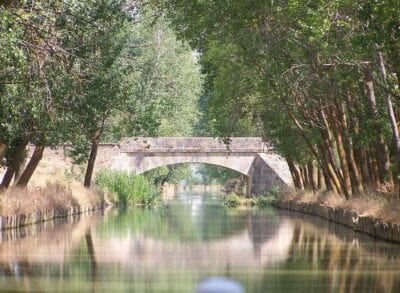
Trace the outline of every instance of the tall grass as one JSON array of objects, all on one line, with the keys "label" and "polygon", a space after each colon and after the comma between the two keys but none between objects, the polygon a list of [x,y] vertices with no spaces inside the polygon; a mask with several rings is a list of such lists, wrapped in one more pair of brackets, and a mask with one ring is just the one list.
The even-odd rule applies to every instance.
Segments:
[{"label": "tall grass", "polygon": [[[45,187],[39,187],[27,189],[25,188],[11,187],[0,192],[0,215],[4,216],[8,216],[20,214],[26,214],[34,212],[48,210],[56,208],[63,208],[70,207],[78,203],[77,199],[73,195],[71,189],[68,189],[64,186],[57,184],[50,184]],[[98,203],[99,198],[90,197],[89,203],[94,204]]]},{"label": "tall grass", "polygon": [[106,192],[109,198],[116,203],[120,203],[130,205],[150,205],[154,204],[160,200],[160,193],[158,189],[143,176],[123,171],[118,171],[100,170],[96,176],[96,184],[102,191]]}]

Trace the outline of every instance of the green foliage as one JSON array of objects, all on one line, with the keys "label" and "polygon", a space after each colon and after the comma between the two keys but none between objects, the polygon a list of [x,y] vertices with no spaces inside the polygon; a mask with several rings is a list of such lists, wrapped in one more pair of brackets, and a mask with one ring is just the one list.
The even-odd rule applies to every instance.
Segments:
[{"label": "green foliage", "polygon": [[0,122],[0,144],[9,146],[5,162],[8,167],[13,159],[14,149],[26,142],[40,145],[51,146],[67,143],[72,144],[71,156],[75,162],[80,163],[87,161],[90,145],[94,140],[117,141],[123,136],[152,135],[190,135],[198,119],[197,102],[201,90],[202,78],[197,61],[187,44],[178,40],[166,20],[140,1],[102,0],[87,1],[83,0],[69,1],[56,0],[42,1],[13,1],[12,5],[0,5]]},{"label": "green foliage", "polygon": [[230,208],[234,208],[238,207],[242,204],[242,200],[240,196],[235,194],[229,194],[224,196],[224,205]]},{"label": "green foliage", "polygon": [[216,181],[217,183],[222,184],[226,183],[229,179],[236,179],[240,177],[240,173],[224,167],[214,166],[216,165],[201,164],[203,165],[199,165],[196,171],[201,177],[202,181],[202,184],[211,184]]},{"label": "green foliage", "polygon": [[193,129],[196,124],[200,114],[197,107],[202,85],[202,76],[200,72],[200,67],[190,47],[185,43],[177,39],[168,22],[162,17],[155,17],[152,10],[144,9],[141,13],[141,21],[130,28],[127,43],[121,55],[119,68],[126,68],[123,78],[123,90],[127,98],[122,105],[127,109],[110,118],[110,131],[106,134],[108,140],[118,140],[123,136],[189,136],[193,134]]},{"label": "green foliage", "polygon": [[96,176],[96,185],[100,187],[103,191],[107,192],[114,196],[114,202],[130,205],[152,205],[157,203],[160,199],[158,190],[143,176],[121,171],[116,171],[100,170]]},{"label": "green foliage", "polygon": [[271,196],[266,195],[262,196],[261,196],[254,198],[252,204],[257,207],[265,207],[269,206],[274,203],[275,200],[276,199]]},{"label": "green foliage", "polygon": [[281,193],[280,188],[277,186],[276,186],[272,188],[267,192],[267,195],[273,197],[274,199],[278,199],[280,197]]},{"label": "green foliage", "polygon": [[[339,177],[340,185],[337,189],[350,189],[351,173],[356,163],[350,168],[340,165],[345,156],[340,144],[349,150],[375,153],[377,141],[383,141],[390,148],[393,144],[395,122],[389,122],[386,98],[389,92],[395,96],[399,96],[400,72],[399,65],[400,5],[395,1],[349,1],[345,0],[323,1],[280,1],[246,0],[241,1],[213,0],[200,1],[190,0],[173,0],[169,1],[150,1],[165,10],[178,35],[187,40],[201,52],[200,61],[206,74],[205,90],[200,104],[205,114],[199,124],[202,128],[199,133],[209,133],[219,136],[242,135],[261,135],[274,144],[276,151],[301,167],[315,160],[328,177]],[[364,65],[371,64],[377,111],[371,110],[365,90],[366,76]],[[377,47],[381,51],[386,63],[387,82],[380,78],[380,69],[376,67]],[[328,161],[336,165],[335,175],[328,175]],[[386,156],[382,155],[378,164],[385,165]],[[398,114],[399,104],[395,102],[394,112]],[[393,155],[390,163],[397,163]],[[327,148],[331,152],[326,159]],[[364,181],[368,181],[368,176],[364,174]]]},{"label": "green foliage", "polygon": [[192,170],[191,169],[190,164],[180,164],[176,165],[172,165],[160,167],[146,172],[143,175],[151,182],[156,186],[161,187],[165,183],[177,184],[181,181],[187,178],[191,177]]},{"label": "green foliage", "polygon": [[259,207],[265,207],[269,206],[275,202],[280,196],[280,191],[279,187],[273,187],[272,189],[268,191],[265,195],[259,196],[254,198],[252,202],[253,205]]}]

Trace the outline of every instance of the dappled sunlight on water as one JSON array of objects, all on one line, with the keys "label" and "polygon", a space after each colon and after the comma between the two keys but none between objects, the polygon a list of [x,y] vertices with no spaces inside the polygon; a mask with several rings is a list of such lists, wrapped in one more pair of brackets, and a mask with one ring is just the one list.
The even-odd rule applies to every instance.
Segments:
[{"label": "dappled sunlight on water", "polygon": [[137,292],[194,292],[197,285],[203,280],[210,277],[225,277],[239,281],[248,292],[400,292],[400,255],[398,246],[376,240],[353,232],[345,227],[314,218],[272,209],[256,210],[230,210],[222,206],[220,197],[209,193],[183,192],[164,207],[146,208],[111,209],[94,216],[51,222],[2,233],[0,247],[0,291],[26,291],[49,292],[61,291],[92,292],[124,291]]}]

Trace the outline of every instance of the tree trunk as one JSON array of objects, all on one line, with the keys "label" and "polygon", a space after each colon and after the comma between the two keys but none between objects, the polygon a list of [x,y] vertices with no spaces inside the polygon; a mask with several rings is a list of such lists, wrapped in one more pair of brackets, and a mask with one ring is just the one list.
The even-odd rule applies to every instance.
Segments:
[{"label": "tree trunk", "polygon": [[15,147],[15,150],[13,155],[10,159],[9,165],[6,172],[0,185],[0,189],[4,188],[8,188],[19,165],[23,158],[25,149],[28,143],[28,140],[25,140]]},{"label": "tree trunk", "polygon": [[326,167],[327,177],[325,177],[326,183],[329,182],[328,187],[330,185],[332,190],[336,193],[340,194],[342,193],[342,189],[341,185],[340,180],[333,166],[332,165],[332,159],[328,157],[330,157],[329,151],[327,150],[327,146],[323,144],[321,144],[321,153],[324,157],[324,161],[326,165]]},{"label": "tree trunk", "polygon": [[321,129],[321,135],[323,139],[323,143],[322,145],[325,149],[327,158],[328,168],[331,177],[337,188],[339,193],[343,192],[347,200],[349,197],[349,191],[346,187],[346,185],[344,181],[343,176],[337,162],[333,146],[332,137],[327,119],[324,111],[320,111],[319,113],[322,121],[326,129]]},{"label": "tree trunk", "polygon": [[35,148],[29,162],[25,168],[23,172],[19,178],[16,185],[20,187],[26,187],[33,174],[37,167],[43,156],[44,148],[46,147],[42,146],[35,146]]},{"label": "tree trunk", "polygon": [[291,172],[294,183],[296,189],[303,189],[303,185],[301,180],[299,172],[293,161],[289,159],[287,159],[287,161],[289,168],[290,172]]},{"label": "tree trunk", "polygon": [[1,144],[0,142],[0,165],[1,167],[1,163],[6,154],[7,148],[8,147],[4,144]]},{"label": "tree trunk", "polygon": [[311,186],[310,179],[307,166],[306,164],[303,168],[304,176],[307,188],[308,189],[310,189]]},{"label": "tree trunk", "polygon": [[[360,144],[359,144],[354,145],[353,143],[353,150],[355,162],[357,166],[361,176],[363,187],[365,186],[369,186],[371,183],[371,179],[368,167],[368,160],[366,156],[366,150],[364,146]],[[360,131],[359,128],[359,124],[356,118],[355,117],[350,115],[351,122],[352,128],[352,132],[357,136],[358,136]]]},{"label": "tree trunk", "polygon": [[354,156],[353,149],[353,143],[352,139],[350,135],[345,111],[345,107],[343,104],[339,104],[339,117],[340,121],[343,131],[344,142],[346,157],[351,174],[352,188],[354,192],[359,194],[363,192],[362,179],[360,173],[359,168],[356,163]]},{"label": "tree trunk", "polygon": [[12,168],[12,166],[8,166],[10,167],[7,167],[6,171],[3,177],[2,181],[0,185],[0,190],[6,188],[8,188],[11,182],[15,172],[15,169]]},{"label": "tree trunk", "polygon": [[308,189],[309,184],[308,183],[306,171],[304,167],[299,167],[300,172],[302,181],[303,183],[304,189]]},{"label": "tree trunk", "polygon": [[322,169],[322,173],[324,178],[325,184],[326,189],[329,191],[333,191],[337,193],[337,189],[335,187],[333,180],[331,180],[330,173],[328,169],[328,163],[326,157],[326,153],[324,150],[324,149],[321,144],[318,147],[321,159],[321,161],[320,168]]},{"label": "tree trunk", "polygon": [[[376,146],[376,155],[378,160],[379,176],[379,182],[384,183],[387,174],[389,169],[389,163],[390,165],[387,148],[385,144],[382,133],[378,123],[376,131],[377,135]],[[372,71],[370,63],[364,63],[365,83],[366,93],[368,100],[370,111],[372,116],[375,121],[379,121],[379,114],[374,91]]]},{"label": "tree trunk", "polygon": [[313,161],[310,160],[308,164],[307,165],[308,174],[310,186],[314,192],[317,188],[317,184],[315,178],[314,166]]},{"label": "tree trunk", "polygon": [[[397,171],[396,169],[396,174],[397,176],[400,172],[400,140],[398,128],[392,102],[391,95],[389,92],[387,95],[386,93],[386,104],[389,117],[392,130],[394,150],[395,151],[396,163]],[[383,81],[386,86],[388,86],[384,61],[382,53],[379,48],[378,46],[377,48],[377,55],[378,67]],[[398,184],[398,180],[396,180],[397,185]]]},{"label": "tree trunk", "polygon": [[374,152],[368,151],[367,156],[366,156],[368,160],[368,167],[372,185],[375,187],[379,181],[379,171],[378,169],[376,157],[374,156],[375,154]]},{"label": "tree trunk", "polygon": [[361,172],[361,176],[362,180],[364,186],[369,186],[372,182],[368,166],[368,161],[365,148],[361,146],[357,146],[354,150],[354,155],[356,163],[358,167]]},{"label": "tree trunk", "polygon": [[13,181],[15,183],[17,182],[21,174],[21,170],[25,162],[25,160],[22,160],[18,165],[15,170],[13,178],[14,178]]},{"label": "tree trunk", "polygon": [[323,185],[323,173],[321,168],[318,168],[317,171],[317,186],[318,190],[321,190]]},{"label": "tree trunk", "polygon": [[352,186],[351,181],[350,172],[347,159],[342,136],[340,131],[339,126],[337,121],[333,121],[333,128],[336,141],[336,147],[338,154],[341,166],[341,170],[343,175],[343,179],[345,187],[349,195],[350,196],[352,192]]},{"label": "tree trunk", "polygon": [[92,179],[95,162],[97,154],[100,137],[100,131],[96,131],[96,132],[92,138],[92,142],[90,154],[89,159],[87,165],[84,182],[84,187],[89,188],[90,188]]}]

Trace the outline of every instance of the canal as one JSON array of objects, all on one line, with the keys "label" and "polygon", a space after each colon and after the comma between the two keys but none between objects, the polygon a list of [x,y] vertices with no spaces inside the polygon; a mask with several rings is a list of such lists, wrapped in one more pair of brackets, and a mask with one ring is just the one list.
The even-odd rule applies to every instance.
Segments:
[{"label": "canal", "polygon": [[225,208],[222,204],[220,194],[184,191],[161,207],[153,208],[112,208],[91,216],[53,221],[16,230],[3,231],[0,240],[0,291],[63,292],[195,292],[197,286],[202,280],[215,276],[229,277],[241,283],[247,292],[400,292],[400,250],[398,245],[376,240],[368,236],[354,232],[350,229],[315,217],[269,208],[263,209],[233,210]]}]

